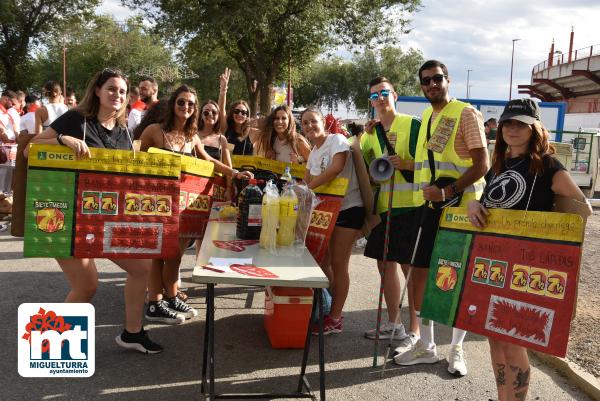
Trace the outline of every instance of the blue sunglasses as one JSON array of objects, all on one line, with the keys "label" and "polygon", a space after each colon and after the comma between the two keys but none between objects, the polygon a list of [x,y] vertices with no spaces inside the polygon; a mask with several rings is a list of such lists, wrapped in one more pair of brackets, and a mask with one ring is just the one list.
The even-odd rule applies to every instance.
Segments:
[{"label": "blue sunglasses", "polygon": [[385,98],[389,97],[392,91],[388,89],[383,89],[379,92],[374,92],[370,94],[368,98],[369,98],[370,101],[377,101],[380,97]]}]

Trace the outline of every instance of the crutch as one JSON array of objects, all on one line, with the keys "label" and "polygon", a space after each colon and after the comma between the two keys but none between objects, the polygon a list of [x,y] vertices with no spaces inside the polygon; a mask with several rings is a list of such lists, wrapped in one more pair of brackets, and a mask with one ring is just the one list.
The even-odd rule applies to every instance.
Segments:
[{"label": "crutch", "polygon": [[404,287],[401,293],[401,298],[400,300],[398,317],[394,320],[394,325],[388,346],[386,350],[384,361],[382,368],[381,376],[383,377],[385,370],[390,351],[392,347],[393,340],[395,333],[397,320],[400,318],[400,313],[403,303],[404,298],[406,294],[409,282],[412,274],[414,261],[416,256],[416,254],[420,241],[422,230],[423,225],[425,218],[426,210],[424,210],[420,218],[419,226],[416,239],[411,258],[410,266],[407,274],[405,282]]},{"label": "crutch", "polygon": [[373,367],[377,366],[379,335],[379,331],[381,323],[382,306],[384,291],[384,282],[387,259],[387,255],[389,247],[389,235],[391,219],[391,213],[393,201],[393,191],[395,174],[395,170],[390,177],[390,185],[388,199],[388,207],[386,215],[386,223],[384,233],[384,243],[383,250],[382,267],[380,275],[381,279],[378,306],[376,329],[376,335],[374,343]]}]

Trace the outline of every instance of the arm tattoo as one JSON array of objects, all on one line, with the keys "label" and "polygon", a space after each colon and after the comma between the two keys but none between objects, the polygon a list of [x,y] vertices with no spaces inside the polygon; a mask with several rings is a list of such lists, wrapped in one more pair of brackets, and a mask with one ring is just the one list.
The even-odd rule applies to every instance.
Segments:
[{"label": "arm tattoo", "polygon": [[505,371],[505,364],[499,364],[501,363],[497,364],[497,373],[496,382],[497,386],[505,385],[506,384]]},{"label": "arm tattoo", "polygon": [[524,388],[526,388],[529,384],[530,372],[530,368],[524,371],[518,367],[510,365],[510,369],[514,372],[516,372],[516,377],[514,383],[513,381],[513,386],[514,390],[518,390]]}]

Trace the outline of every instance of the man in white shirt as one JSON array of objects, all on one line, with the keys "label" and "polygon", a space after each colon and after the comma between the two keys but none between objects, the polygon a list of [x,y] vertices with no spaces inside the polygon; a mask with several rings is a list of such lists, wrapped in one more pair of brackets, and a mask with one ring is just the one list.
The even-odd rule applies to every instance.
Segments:
[{"label": "man in white shirt", "polygon": [[16,93],[10,90],[5,90],[0,97],[0,142],[14,142],[19,131],[20,125],[20,117],[17,111],[15,110],[14,105],[18,103],[18,99]]},{"label": "man in white shirt", "polygon": [[146,110],[157,101],[158,91],[158,85],[155,79],[151,77],[148,77],[139,82],[139,100],[131,104],[131,110],[128,119],[128,128],[132,133],[140,123]]},{"label": "man in white shirt", "polygon": [[20,127],[20,134],[35,134],[35,110],[41,106],[41,104],[37,97],[33,95],[27,95],[25,99],[25,104],[24,108],[26,112],[21,118]]}]

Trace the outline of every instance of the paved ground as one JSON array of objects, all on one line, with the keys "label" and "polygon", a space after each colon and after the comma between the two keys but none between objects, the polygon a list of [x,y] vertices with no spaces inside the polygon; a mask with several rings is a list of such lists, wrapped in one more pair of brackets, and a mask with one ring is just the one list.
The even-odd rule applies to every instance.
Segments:
[{"label": "paved ground", "polygon": [[[205,287],[190,283],[192,256],[186,255],[183,264],[184,283],[195,307],[200,309],[200,317],[179,326],[147,325],[153,339],[161,343],[166,349],[164,353],[150,356],[123,351],[115,345],[114,338],[120,332],[123,319],[123,272],[108,262],[99,263],[101,285],[94,301],[96,309],[96,373],[91,379],[53,379],[21,378],[17,372],[17,306],[25,302],[61,302],[67,292],[67,285],[56,263],[52,259],[22,259],[22,241],[11,238],[6,232],[0,234],[0,291],[2,299],[0,335],[4,340],[0,353],[0,400],[9,401],[58,400],[130,400],[153,401],[176,400],[201,400],[199,379],[200,375],[205,306]],[[378,277],[372,262],[356,254],[351,260],[352,288],[345,315],[345,332],[326,339],[327,398],[331,400],[462,401],[487,401],[490,397],[495,398],[495,386],[489,362],[487,342],[481,337],[468,334],[465,346],[470,371],[468,376],[458,379],[447,374],[445,360],[435,365],[403,368],[390,364],[382,378],[380,369],[371,369],[373,344],[362,337],[362,332],[374,324],[376,316]],[[295,387],[302,355],[300,350],[271,350],[262,325],[264,297],[260,288],[217,287],[216,343],[218,390],[226,392],[243,391],[287,391]],[[534,360],[533,376],[529,400],[591,400],[554,371]],[[450,335],[449,328],[437,326],[436,336],[440,353],[446,356]],[[316,346],[312,349],[309,368],[311,385],[318,386]]]}]

